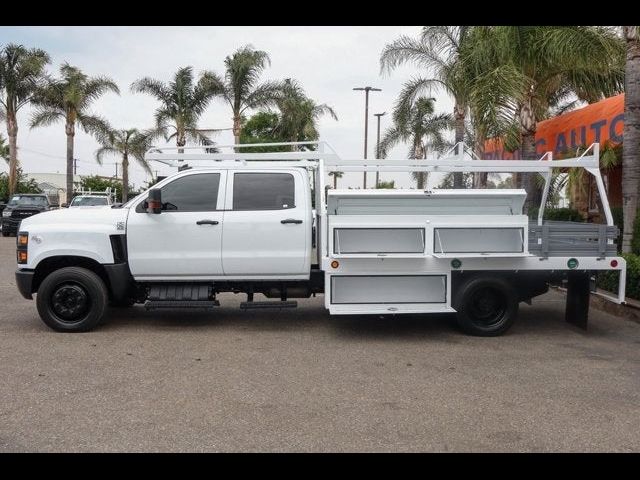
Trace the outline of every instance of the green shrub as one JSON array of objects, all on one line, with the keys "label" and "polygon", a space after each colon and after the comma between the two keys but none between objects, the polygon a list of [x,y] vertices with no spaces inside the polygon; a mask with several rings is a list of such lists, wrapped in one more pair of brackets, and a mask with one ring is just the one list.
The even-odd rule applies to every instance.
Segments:
[{"label": "green shrub", "polygon": [[611,207],[611,211],[614,221],[614,225],[618,227],[619,231],[619,235],[616,241],[617,248],[618,252],[621,252],[622,244],[622,239],[624,224],[623,211],[622,207]]},{"label": "green shrub", "polygon": [[394,189],[395,187],[395,181],[393,180],[391,181],[379,181],[378,185],[377,186],[378,189]]},{"label": "green shrub", "polygon": [[[17,170],[17,187],[15,193],[42,193],[42,190],[38,186],[34,179],[28,179],[27,175],[19,168]],[[8,202],[9,198],[9,187],[8,174],[2,172],[0,175],[0,202]]]},{"label": "green shrub", "polygon": [[[632,254],[622,254],[627,263],[626,292],[627,297],[640,300],[640,255]],[[619,271],[606,271],[598,273],[597,287],[598,287],[616,294],[618,293]]]},{"label": "green shrub", "polygon": [[[561,221],[584,222],[583,218],[577,210],[569,208],[545,208],[544,220]],[[529,212],[529,217],[534,220],[538,220],[537,219],[539,208],[532,208]]]},{"label": "green shrub", "polygon": [[634,226],[633,233],[631,248],[633,253],[640,256],[640,210],[638,208],[636,218],[634,222]]}]

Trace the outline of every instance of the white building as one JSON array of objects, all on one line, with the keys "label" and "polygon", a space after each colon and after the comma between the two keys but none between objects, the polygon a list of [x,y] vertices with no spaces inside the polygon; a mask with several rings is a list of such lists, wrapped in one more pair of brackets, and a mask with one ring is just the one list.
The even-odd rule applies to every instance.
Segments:
[{"label": "white building", "polygon": [[[57,204],[67,203],[66,188],[66,173],[26,173],[28,179],[33,179],[48,197],[52,203],[59,203]],[[78,184],[81,180],[80,175],[74,175],[73,182]]]}]

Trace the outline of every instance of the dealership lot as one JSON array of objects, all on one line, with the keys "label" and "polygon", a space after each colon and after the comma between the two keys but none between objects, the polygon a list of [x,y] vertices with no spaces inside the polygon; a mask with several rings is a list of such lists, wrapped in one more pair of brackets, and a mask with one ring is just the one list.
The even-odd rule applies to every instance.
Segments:
[{"label": "dealership lot", "polygon": [[0,451],[552,451],[640,451],[640,325],[593,309],[588,334],[564,323],[564,298],[554,291],[536,299],[531,307],[522,303],[520,319],[506,336],[495,338],[465,337],[452,326],[450,317],[330,317],[324,310],[322,297],[299,301],[298,309],[279,311],[239,311],[243,295],[221,294],[221,307],[212,313],[171,311],[150,313],[140,307],[110,311],[110,319],[93,333],[61,334],[49,330],[38,318],[35,302],[21,299],[14,285],[15,238],[0,238]]}]

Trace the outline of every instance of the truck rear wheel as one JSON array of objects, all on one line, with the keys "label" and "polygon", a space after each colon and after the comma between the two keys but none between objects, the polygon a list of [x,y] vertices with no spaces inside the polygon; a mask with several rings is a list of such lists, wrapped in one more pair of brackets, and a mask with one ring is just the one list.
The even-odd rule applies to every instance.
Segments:
[{"label": "truck rear wheel", "polygon": [[477,336],[497,336],[506,332],[513,324],[517,316],[519,304],[516,291],[505,279],[493,277],[475,277],[468,280],[461,285],[455,295],[454,307],[457,312],[457,322],[461,329],[469,334]]},{"label": "truck rear wheel", "polygon": [[93,272],[84,268],[76,267],[66,267],[51,273],[43,280],[38,290],[36,300],[38,311],[45,324],[56,331],[73,332],[82,332],[91,330],[103,319],[108,301],[107,289],[101,278]]}]

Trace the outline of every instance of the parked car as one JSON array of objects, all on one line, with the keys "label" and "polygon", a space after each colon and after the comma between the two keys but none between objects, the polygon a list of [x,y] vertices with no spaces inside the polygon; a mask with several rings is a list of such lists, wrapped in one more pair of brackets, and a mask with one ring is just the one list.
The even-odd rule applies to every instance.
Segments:
[{"label": "parked car", "polygon": [[27,218],[42,212],[51,210],[57,206],[50,203],[47,196],[43,194],[16,194],[10,200],[2,212],[2,236],[6,237],[12,234],[17,234],[20,225],[23,219]]},{"label": "parked car", "polygon": [[73,198],[71,202],[68,206],[70,208],[88,207],[107,206],[112,205],[110,197],[106,195],[80,195]]}]

